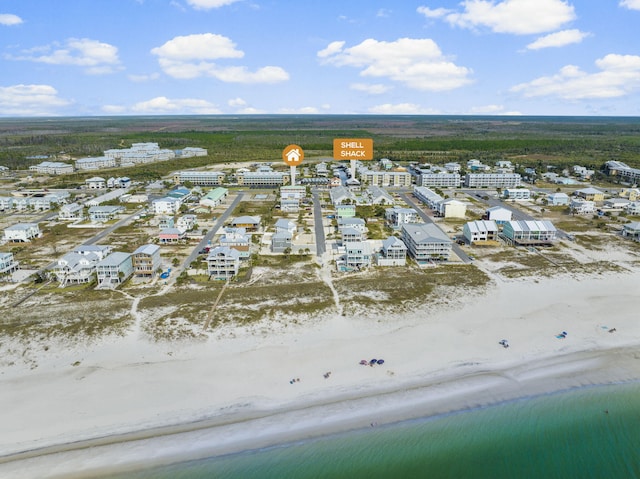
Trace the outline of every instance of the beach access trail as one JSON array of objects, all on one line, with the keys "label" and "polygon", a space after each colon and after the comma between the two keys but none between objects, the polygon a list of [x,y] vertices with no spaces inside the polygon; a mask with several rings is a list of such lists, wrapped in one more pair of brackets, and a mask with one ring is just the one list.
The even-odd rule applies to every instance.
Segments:
[{"label": "beach access trail", "polygon": [[[640,271],[580,277],[494,282],[484,294],[459,298],[455,302],[402,315],[345,317],[338,314],[285,327],[277,323],[246,326],[225,326],[207,341],[193,342],[153,343],[135,334],[66,349],[44,356],[37,369],[17,366],[2,369],[0,377],[0,421],[0,477],[84,477],[138,467],[254,449],[345,430],[435,414],[588,385],[640,379],[640,324],[636,321]],[[358,363],[376,357],[385,359],[384,365],[364,366]],[[501,339],[508,339],[509,349],[498,344]],[[556,337],[561,330],[568,333],[562,339]]]}]

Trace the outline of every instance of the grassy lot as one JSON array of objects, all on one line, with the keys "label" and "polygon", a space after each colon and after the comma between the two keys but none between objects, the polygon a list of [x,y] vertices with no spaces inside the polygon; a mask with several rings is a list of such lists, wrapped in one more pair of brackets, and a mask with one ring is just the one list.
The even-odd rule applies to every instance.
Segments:
[{"label": "grassy lot", "polygon": [[52,288],[42,290],[15,308],[11,305],[26,293],[23,289],[14,292],[10,302],[4,303],[0,308],[0,338],[5,337],[16,338],[24,340],[35,339],[42,341],[61,339],[71,342],[97,338],[114,334],[123,335],[131,326],[133,321],[129,314],[130,301],[116,292],[96,291],[88,291],[83,287],[59,289],[54,292]]},{"label": "grassy lot", "polygon": [[369,274],[348,276],[335,280],[334,285],[341,298],[345,315],[358,314],[364,308],[368,314],[391,311],[400,313],[413,310],[431,300],[436,300],[435,289],[441,287],[446,287],[460,294],[486,286],[489,282],[489,277],[473,265],[445,265],[445,266],[421,270],[417,268],[377,268]]}]

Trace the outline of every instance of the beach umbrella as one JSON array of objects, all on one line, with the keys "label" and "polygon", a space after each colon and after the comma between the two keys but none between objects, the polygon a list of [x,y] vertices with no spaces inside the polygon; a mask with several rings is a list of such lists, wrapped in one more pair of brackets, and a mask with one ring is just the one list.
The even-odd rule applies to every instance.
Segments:
[{"label": "beach umbrella", "polygon": [[381,365],[382,364],[384,364],[384,360],[382,359],[380,359],[376,362]]}]

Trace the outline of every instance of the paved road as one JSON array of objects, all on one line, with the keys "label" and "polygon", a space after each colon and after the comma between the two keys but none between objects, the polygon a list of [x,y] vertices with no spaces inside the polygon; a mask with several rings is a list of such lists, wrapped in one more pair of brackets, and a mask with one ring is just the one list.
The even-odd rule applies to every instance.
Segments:
[{"label": "paved road", "polygon": [[322,214],[321,202],[318,190],[313,187],[312,192],[314,215],[314,223],[316,243],[316,255],[321,258],[326,251],[326,241],[324,231],[324,220]]},{"label": "paved road", "polygon": [[141,214],[146,208],[146,206],[139,209],[133,213],[123,218],[107,228],[102,230],[94,236],[86,241],[83,245],[91,245],[96,243],[104,238],[118,228],[125,226],[130,223],[135,216]]},{"label": "paved road", "polygon": [[210,244],[211,240],[218,230],[220,228],[224,225],[226,221],[244,196],[244,193],[240,191],[236,197],[226,210],[219,216],[213,226],[196,246],[185,260],[174,270],[172,268],[172,273],[171,278],[175,280],[181,273],[187,269],[190,265],[198,256],[200,251]]},{"label": "paved road", "polygon": [[[409,195],[408,193],[403,193],[399,195],[409,206],[415,210],[425,223],[431,223],[439,227],[419,206]],[[462,262],[467,263],[471,263],[472,259],[464,252],[456,242],[453,242],[452,247],[454,253],[459,257]]]}]

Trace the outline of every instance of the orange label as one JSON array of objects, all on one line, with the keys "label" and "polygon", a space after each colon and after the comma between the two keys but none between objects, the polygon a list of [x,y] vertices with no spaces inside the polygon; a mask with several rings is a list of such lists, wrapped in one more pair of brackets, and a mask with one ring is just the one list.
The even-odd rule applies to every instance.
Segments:
[{"label": "orange label", "polygon": [[304,157],[304,153],[301,147],[294,144],[289,145],[283,150],[282,155],[285,164],[292,166],[296,166],[300,165],[303,161]]},{"label": "orange label", "polygon": [[333,139],[333,158],[336,160],[373,160],[373,139]]}]

